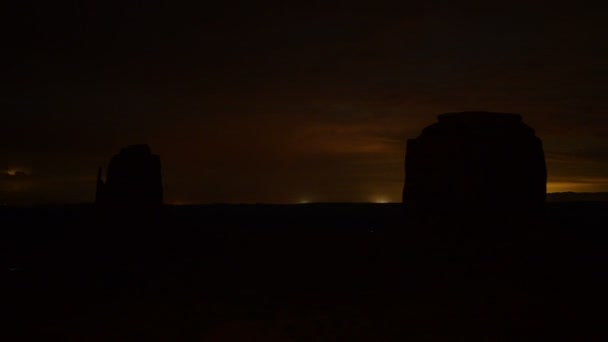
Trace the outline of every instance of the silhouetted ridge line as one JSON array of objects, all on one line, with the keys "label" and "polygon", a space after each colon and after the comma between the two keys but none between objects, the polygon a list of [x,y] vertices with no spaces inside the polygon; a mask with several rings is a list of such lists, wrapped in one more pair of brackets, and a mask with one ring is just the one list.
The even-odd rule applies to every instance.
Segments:
[{"label": "silhouetted ridge line", "polygon": [[498,113],[479,111],[469,111],[467,112],[455,112],[442,114],[438,115],[438,121],[441,122],[447,122],[445,121],[456,122],[468,123],[477,122],[496,122],[514,124],[522,124],[522,116],[518,114],[508,113]]},{"label": "silhouetted ridge line", "polygon": [[133,145],[122,148],[119,154],[113,156],[110,161],[107,170],[106,182],[104,183],[102,179],[102,167],[99,168],[97,184],[96,203],[100,205],[114,207],[144,207],[161,206],[163,201],[160,156],[151,153],[150,146],[141,144],[143,145]]},{"label": "silhouetted ridge line", "polygon": [[546,167],[542,143],[532,128],[524,124],[519,114],[483,112],[463,112],[438,115],[438,122],[423,129],[422,134],[418,137],[407,141],[405,164],[406,174],[403,195],[403,201],[411,214],[424,216],[459,217],[472,218],[488,214],[531,215],[543,214],[546,195]]}]

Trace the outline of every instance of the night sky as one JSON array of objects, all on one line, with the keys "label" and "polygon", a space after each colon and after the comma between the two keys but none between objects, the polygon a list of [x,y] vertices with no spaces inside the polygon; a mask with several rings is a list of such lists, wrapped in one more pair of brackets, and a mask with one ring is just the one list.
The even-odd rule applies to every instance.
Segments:
[{"label": "night sky", "polygon": [[285,203],[339,201],[400,201],[404,176],[403,163],[406,139],[415,137],[441,113],[468,110],[519,112],[544,142],[549,174],[548,191],[608,191],[608,30],[607,9],[577,1],[562,5],[551,2],[511,1],[505,2],[399,1],[397,6],[374,1],[372,6],[344,0],[340,5],[306,2],[300,6],[255,2],[179,7],[173,2],[147,1],[118,5],[108,1],[23,2],[3,12],[11,18],[4,21],[2,91],[0,95],[0,202],[93,202],[97,167],[106,166],[111,156],[128,144],[147,143],[162,159],[165,197],[167,203]]}]

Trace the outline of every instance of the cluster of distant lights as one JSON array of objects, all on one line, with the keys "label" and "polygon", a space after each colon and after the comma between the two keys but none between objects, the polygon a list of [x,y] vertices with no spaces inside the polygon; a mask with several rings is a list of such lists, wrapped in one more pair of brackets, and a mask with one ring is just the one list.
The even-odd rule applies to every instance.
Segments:
[{"label": "cluster of distant lights", "polygon": [[[368,200],[367,202],[372,203],[383,204],[395,202],[393,201],[387,197],[381,196],[376,196],[378,197],[373,197]],[[307,198],[302,198],[296,203],[301,204],[305,204],[314,203],[316,202]]]},{"label": "cluster of distant lights", "polygon": [[[396,202],[391,200],[387,197],[383,197],[379,196],[380,197],[375,197],[371,198],[366,202],[369,203],[374,203],[381,204],[392,203]],[[316,201],[310,198],[301,198],[296,202],[294,203],[301,204],[323,203],[323,201]],[[174,205],[192,205],[197,204],[186,201],[174,200],[171,201],[168,201],[167,204]]]}]

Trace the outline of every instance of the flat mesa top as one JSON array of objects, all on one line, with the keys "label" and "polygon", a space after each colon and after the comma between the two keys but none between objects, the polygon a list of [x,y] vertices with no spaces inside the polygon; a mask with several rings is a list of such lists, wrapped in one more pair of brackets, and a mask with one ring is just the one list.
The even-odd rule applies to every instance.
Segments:
[{"label": "flat mesa top", "polygon": [[506,113],[489,112],[481,111],[467,111],[465,112],[458,112],[442,114],[438,115],[438,120],[441,122],[452,122],[456,121],[461,122],[507,122],[518,123],[522,121],[522,117],[518,114]]},{"label": "flat mesa top", "polygon": [[150,155],[151,151],[150,147],[146,144],[138,144],[136,145],[132,145],[122,148],[120,152],[121,155]]}]

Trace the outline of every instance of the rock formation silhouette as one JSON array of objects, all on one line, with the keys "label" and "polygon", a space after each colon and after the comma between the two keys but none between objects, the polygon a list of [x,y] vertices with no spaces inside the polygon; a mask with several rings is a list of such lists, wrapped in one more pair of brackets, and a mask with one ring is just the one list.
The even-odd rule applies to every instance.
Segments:
[{"label": "rock formation silhouette", "polygon": [[120,153],[112,157],[107,169],[106,182],[104,183],[102,179],[102,168],[100,167],[98,171],[96,202],[99,205],[119,207],[144,207],[161,206],[163,202],[163,198],[160,159],[158,155],[152,154],[149,145],[132,145],[121,149]]},{"label": "rock formation silhouette", "polygon": [[442,217],[461,217],[472,218],[498,214],[515,215],[537,215],[543,213],[546,194],[546,182],[547,174],[542,143],[532,128],[523,123],[521,115],[516,114],[481,112],[463,112],[438,115],[438,122],[426,127],[418,138],[407,140],[405,166],[406,174],[403,195],[403,201],[409,213],[416,215]]}]

